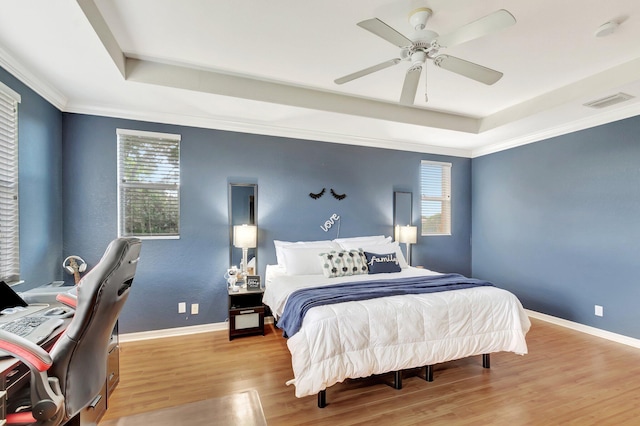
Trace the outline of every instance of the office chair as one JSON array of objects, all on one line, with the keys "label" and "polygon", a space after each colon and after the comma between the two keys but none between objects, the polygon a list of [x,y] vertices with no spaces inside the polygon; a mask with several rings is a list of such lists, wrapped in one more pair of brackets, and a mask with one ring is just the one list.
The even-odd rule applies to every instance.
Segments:
[{"label": "office chair", "polygon": [[77,302],[76,311],[68,326],[49,353],[23,338],[0,330],[0,349],[10,353],[29,367],[31,371],[30,394],[31,412],[7,413],[7,425],[22,424],[56,426],[70,423],[79,424],[80,411],[84,409],[100,391],[107,378],[107,365],[108,347],[113,329],[130,290],[135,273],[142,242],[136,238],[117,238],[110,243],[99,263],[83,277],[77,286]]}]

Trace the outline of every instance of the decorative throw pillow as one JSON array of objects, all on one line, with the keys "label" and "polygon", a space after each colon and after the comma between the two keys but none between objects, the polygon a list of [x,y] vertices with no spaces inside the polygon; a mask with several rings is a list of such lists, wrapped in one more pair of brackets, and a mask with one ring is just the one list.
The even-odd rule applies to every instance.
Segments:
[{"label": "decorative throw pillow", "polygon": [[401,267],[395,252],[386,254],[380,254],[368,252],[363,252],[366,258],[369,274],[386,273],[401,272]]},{"label": "decorative throw pillow", "polygon": [[406,261],[398,242],[388,242],[390,243],[378,244],[363,244],[356,247],[364,252],[377,253],[395,253],[397,259],[401,268],[408,268],[409,266]]},{"label": "decorative throw pillow", "polygon": [[323,273],[326,277],[331,278],[355,275],[368,273],[366,259],[361,251],[357,250],[346,250],[344,251],[332,251],[328,253],[322,253],[320,254]]}]

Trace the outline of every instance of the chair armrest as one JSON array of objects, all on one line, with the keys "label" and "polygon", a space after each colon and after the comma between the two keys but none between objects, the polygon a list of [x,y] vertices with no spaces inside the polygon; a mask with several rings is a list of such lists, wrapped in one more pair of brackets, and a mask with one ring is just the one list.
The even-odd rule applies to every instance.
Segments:
[{"label": "chair armrest", "polygon": [[[30,414],[34,419],[38,420],[38,424],[45,424],[64,409],[64,398],[61,391],[58,378],[48,377],[47,370],[52,366],[52,358],[44,349],[28,340],[0,329],[0,349],[15,357],[30,368],[30,386],[32,410]],[[16,413],[6,417],[10,422],[30,419],[29,414]]]},{"label": "chair armrest", "polygon": [[63,293],[59,293],[56,297],[56,300],[61,303],[65,305],[74,309],[76,309],[77,305],[77,295],[67,292]]},{"label": "chair armrest", "polygon": [[0,349],[8,353],[29,366],[32,370],[36,370],[41,372],[49,369],[52,364],[52,360],[49,353],[36,344],[15,334],[0,330]]}]

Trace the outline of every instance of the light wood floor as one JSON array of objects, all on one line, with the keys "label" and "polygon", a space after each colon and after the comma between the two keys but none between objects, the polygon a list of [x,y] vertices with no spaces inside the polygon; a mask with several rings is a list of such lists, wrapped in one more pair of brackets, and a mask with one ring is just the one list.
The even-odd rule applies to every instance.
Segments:
[{"label": "light wood floor", "polygon": [[292,374],[286,341],[272,325],[267,325],[267,336],[242,337],[229,342],[225,331],[137,342],[123,343],[121,349],[121,378],[104,419],[109,419],[253,389],[258,390],[268,425],[405,425],[418,424],[441,425],[615,425],[640,424],[640,350],[532,319],[532,328],[527,337],[529,355],[523,356],[507,353],[491,354],[491,370],[482,369],[480,356],[439,365],[434,368],[434,382],[429,383],[418,377],[419,370],[404,373],[403,390],[396,390],[386,384],[392,382],[392,375],[349,381],[327,389],[328,407],[318,409],[316,397],[296,398],[292,387],[284,386]]}]

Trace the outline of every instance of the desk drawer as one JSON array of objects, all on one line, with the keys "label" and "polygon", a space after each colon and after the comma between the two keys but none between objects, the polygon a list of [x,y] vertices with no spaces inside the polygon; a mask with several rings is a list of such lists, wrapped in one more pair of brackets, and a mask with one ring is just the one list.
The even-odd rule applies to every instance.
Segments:
[{"label": "desk drawer", "polygon": [[0,426],[4,426],[6,422],[5,423],[6,411],[6,391],[2,390],[0,390]]},{"label": "desk drawer", "polygon": [[81,424],[97,424],[106,411],[107,407],[106,386],[106,381],[99,394],[94,398],[89,406],[83,410],[82,410],[80,415],[81,419]]},{"label": "desk drawer", "polygon": [[115,346],[110,350],[107,361],[107,397],[110,397],[119,382],[119,346]]},{"label": "desk drawer", "polygon": [[17,363],[8,371],[4,375],[5,379],[4,388],[8,394],[6,396],[8,400],[16,392],[29,382],[30,374],[29,367],[21,363]]}]

